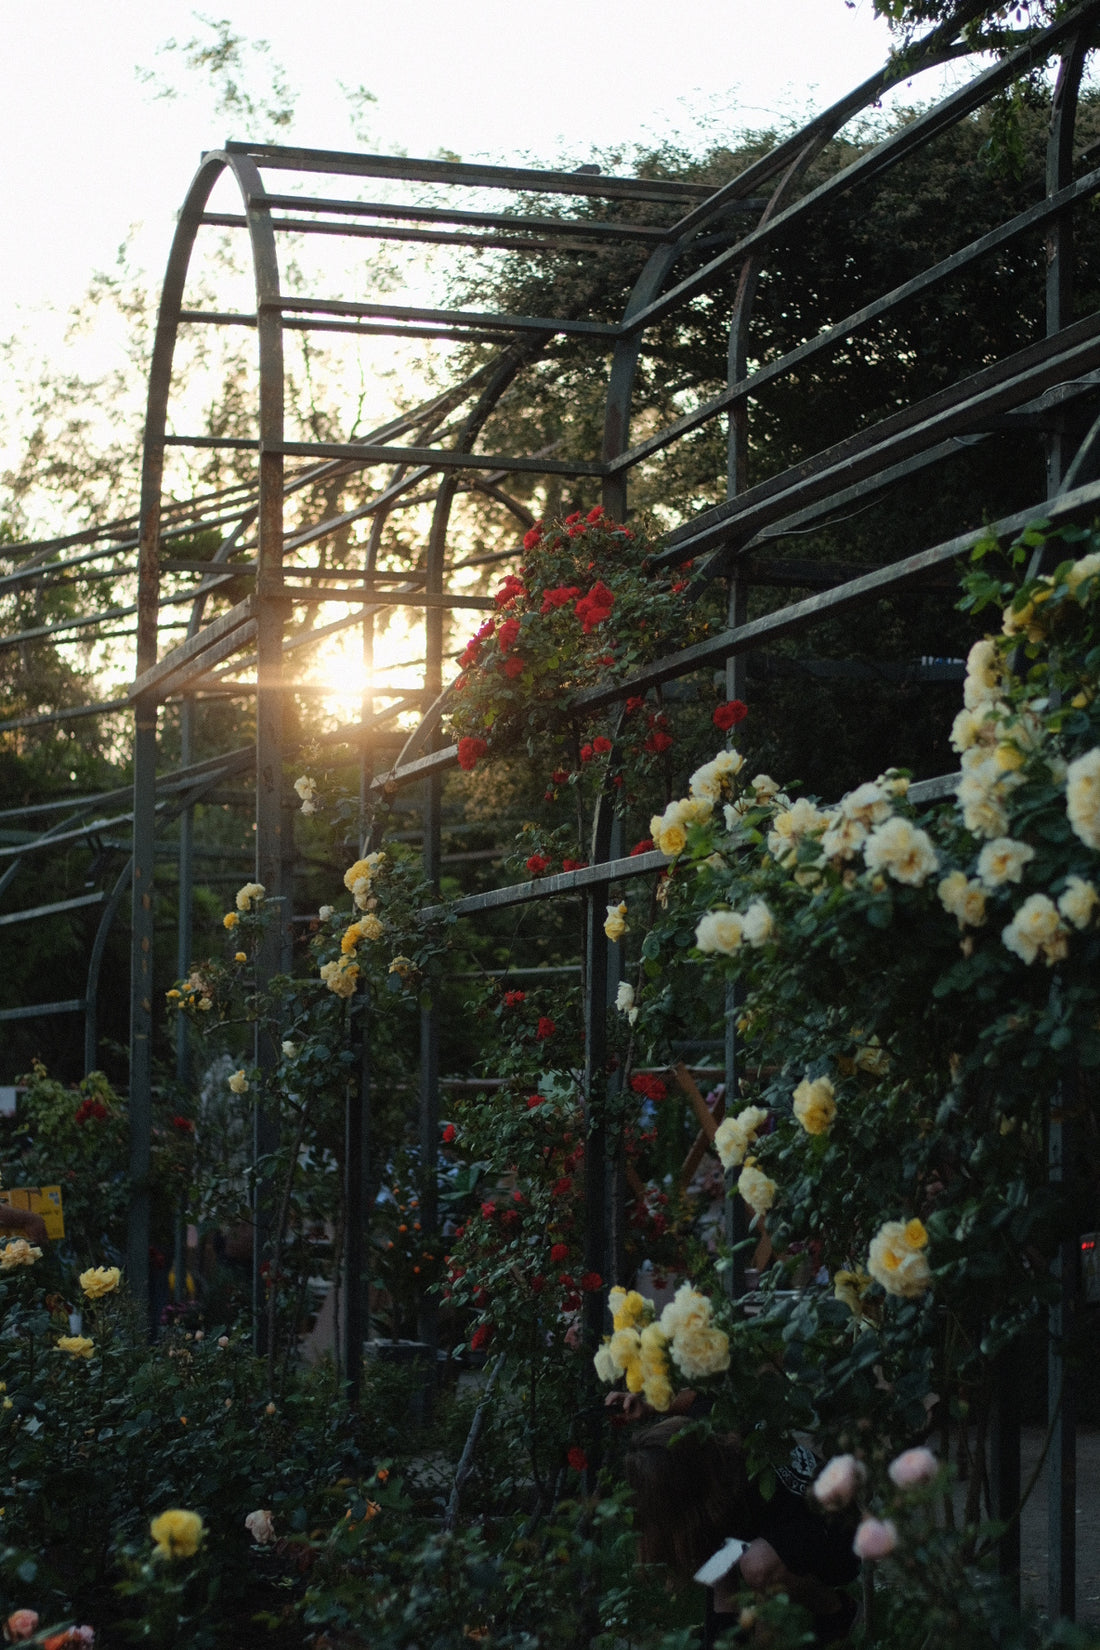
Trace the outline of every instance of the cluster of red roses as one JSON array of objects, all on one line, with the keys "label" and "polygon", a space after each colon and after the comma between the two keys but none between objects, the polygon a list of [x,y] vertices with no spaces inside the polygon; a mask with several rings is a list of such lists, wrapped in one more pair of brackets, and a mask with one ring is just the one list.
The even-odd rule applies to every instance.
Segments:
[{"label": "cluster of red roses", "polygon": [[[677,646],[694,639],[694,629],[674,597],[687,587],[682,576],[671,583],[644,570],[650,544],[612,520],[599,505],[584,515],[577,511],[560,523],[537,523],[524,535],[525,562],[505,577],[493,597],[498,613],[483,622],[459,655],[452,723],[461,768],[470,772],[492,745],[502,751],[518,734],[569,732],[569,694],[604,679],[608,670],[633,668],[645,657],[658,655],[674,637]],[[673,744],[663,712],[651,713],[643,746],[647,755],[659,755]],[[612,754],[612,741],[599,732],[579,747],[580,764]],[[612,646],[602,639],[613,625],[616,632]],[[628,711],[643,706],[644,699],[629,702]],[[571,777],[566,770],[556,784]]]},{"label": "cluster of red roses", "polygon": [[110,1115],[108,1109],[99,1099],[87,1098],[81,1102],[74,1115],[74,1121],[82,1126],[90,1121],[103,1121]]}]

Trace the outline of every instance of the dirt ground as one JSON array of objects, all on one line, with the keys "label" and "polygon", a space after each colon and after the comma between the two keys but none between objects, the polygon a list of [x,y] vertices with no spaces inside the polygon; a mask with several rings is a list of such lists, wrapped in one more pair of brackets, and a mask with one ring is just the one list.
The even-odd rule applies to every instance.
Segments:
[{"label": "dirt ground", "polygon": [[[1077,1621],[1100,1629],[1100,1429],[1079,1429],[1077,1446]],[[1025,1598],[1031,1598],[1043,1609],[1046,1601],[1048,1554],[1046,1475],[1045,1469],[1023,1510],[1021,1525],[1021,1592]],[[1042,1428],[1024,1428],[1021,1457],[1023,1483],[1027,1483],[1040,1454],[1044,1436]]]}]

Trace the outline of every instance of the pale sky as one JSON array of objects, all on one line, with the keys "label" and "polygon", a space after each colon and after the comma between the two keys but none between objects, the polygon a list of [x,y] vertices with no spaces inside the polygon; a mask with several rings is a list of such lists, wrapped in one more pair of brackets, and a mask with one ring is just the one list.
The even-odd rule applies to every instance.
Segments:
[{"label": "pale sky", "polygon": [[[370,149],[426,156],[445,148],[465,159],[579,165],[600,147],[678,132],[691,139],[706,124],[711,138],[823,107],[882,64],[890,39],[866,0],[849,9],[842,0],[458,0],[312,0],[220,0],[206,15],[226,18],[250,40],[265,36],[300,96],[294,140],[314,146],[352,147],[346,104],[337,84],[364,85],[378,98],[371,115]],[[0,131],[7,160],[1,191],[5,229],[0,275],[0,334],[50,349],[58,327],[44,313],[78,301],[93,269],[108,267],[120,242],[135,227],[137,259],[158,287],[175,214],[202,150],[254,133],[226,130],[208,89],[186,74],[178,54],[159,61],[160,70],[183,84],[175,101],[156,101],[134,71],[158,66],[158,48],[202,32],[195,9],[176,0],[34,0],[0,0]],[[918,83],[914,95],[933,96],[935,87]]]}]

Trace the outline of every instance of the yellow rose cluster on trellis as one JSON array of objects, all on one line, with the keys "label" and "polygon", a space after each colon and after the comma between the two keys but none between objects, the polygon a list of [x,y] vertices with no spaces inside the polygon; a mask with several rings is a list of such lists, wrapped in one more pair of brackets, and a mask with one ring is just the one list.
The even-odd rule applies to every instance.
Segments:
[{"label": "yellow rose cluster on trellis", "polygon": [[594,1362],[598,1378],[611,1385],[623,1377],[628,1392],[640,1394],[653,1409],[662,1413],[669,1409],[673,1396],[669,1366],[670,1360],[689,1381],[723,1373],[730,1361],[728,1336],[713,1323],[713,1306],[708,1298],[684,1283],[664,1309],[659,1321],[654,1321],[654,1304],[638,1292],[613,1287],[608,1297],[614,1327],[595,1355]]}]

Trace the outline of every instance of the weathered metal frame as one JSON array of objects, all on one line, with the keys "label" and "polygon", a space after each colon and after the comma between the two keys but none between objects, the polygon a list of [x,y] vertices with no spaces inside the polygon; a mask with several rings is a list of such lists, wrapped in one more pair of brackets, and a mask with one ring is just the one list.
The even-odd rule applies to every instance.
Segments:
[{"label": "weathered metal frame", "polygon": [[[368,647],[371,613],[398,602],[425,611],[424,717],[389,768],[364,767],[364,794],[422,784],[425,796],[425,870],[437,879],[440,861],[440,781],[456,753],[442,747],[445,614],[480,602],[448,589],[448,521],[460,490],[484,488],[522,522],[525,508],[500,488],[510,473],[598,481],[606,509],[624,517],[632,472],[712,419],[729,417],[728,499],[671,533],[663,562],[707,557],[695,580],[727,579],[730,619],[724,631],[582,699],[592,711],[706,666],[725,666],[730,693],[740,690],[744,657],[763,644],[920,580],[966,553],[978,524],[887,566],[857,573],[749,623],[744,599],[750,584],[782,583],[756,553],[789,533],[947,459],[957,436],[979,438],[1015,419],[1049,431],[1047,497],[995,524],[1007,537],[1040,512],[1055,522],[1089,518],[1100,508],[1100,480],[1062,487],[1069,465],[1060,409],[1100,385],[1100,315],[1070,321],[1072,213],[1100,193],[1100,167],[1073,178],[1073,137],[1081,75],[1100,20],[1100,0],[1086,0],[1031,43],[983,72],[825,183],[800,194],[806,167],[844,124],[896,82],[964,51],[947,26],[715,191],[692,185],[238,143],[204,156],[183,206],[167,269],[152,358],[140,517],[30,547],[0,592],[138,553],[138,603],[0,638],[0,646],[137,616],[133,811],[105,820],[60,820],[32,843],[0,851],[10,861],[85,837],[94,827],[133,825],[131,1096],[135,1198],[127,1270],[139,1293],[147,1283],[149,1130],[154,987],[151,972],[155,840],[167,791],[185,817],[202,789],[254,762],[256,773],[256,873],[280,914],[260,966],[270,974],[287,961],[293,896],[282,793],[282,730],[284,622],[289,603],[360,602],[359,613],[315,633],[361,622]],[[1044,199],[762,367],[747,369],[757,276],[781,238],[849,193],[867,187],[1051,54],[1060,54]],[[1045,228],[1048,248],[1045,339],[749,488],[743,461],[754,400],[766,386],[1017,240]],[[649,251],[620,320],[515,315],[289,296],[280,291],[278,236],[292,233],[537,253],[625,243]],[[469,380],[362,441],[315,443],[287,440],[283,420],[282,335],[297,330],[500,343],[501,355]],[[481,452],[477,446],[505,389],[556,335],[588,342],[610,362],[601,454],[567,463],[547,454]],[[635,381],[648,330],[736,270],[726,389],[633,446],[630,427]],[[182,326],[245,326],[257,332],[260,387],[256,441],[167,433],[173,353]],[[656,873],[662,855],[621,856],[610,799],[603,799],[588,868],[460,901],[467,914],[568,895],[584,899],[587,913],[587,1077],[601,1072],[606,1001],[614,983],[599,917],[608,885]],[[156,708],[166,700],[214,690],[256,695],[256,748],[165,776],[157,773]],[[184,289],[200,229],[248,229],[257,293],[254,313],[185,308]],[[165,452],[173,445],[255,451],[258,478],[183,505],[162,498]],[[385,520],[436,479],[426,571],[382,590],[375,564]],[[286,498],[320,476],[384,466],[391,474],[364,505],[286,533]],[[266,171],[432,186],[432,203],[284,194],[266,188]],[[366,517],[373,525],[364,569],[325,584],[321,569],[284,568],[284,556]],[[526,204],[543,194],[683,207],[674,224],[624,224],[543,214]],[[601,1139],[592,1139],[588,1183],[588,1264],[606,1275],[616,1190]],[[1072,1553],[1073,1426],[1067,1405],[1056,1423],[1051,1508],[1052,1552]],[[193,590],[161,596],[160,574],[173,538],[215,526],[228,530],[214,564],[173,564],[200,577]],[[435,1162],[439,1079],[436,1027],[430,1010],[421,1027],[421,1149],[427,1169]],[[227,578],[254,578],[253,593],[229,613],[204,623],[205,599]],[[1003,1430],[997,1463],[1001,1509],[1019,1492],[1018,1448]],[[350,1202],[363,1223],[364,1119],[349,1116],[349,1154],[360,1177]],[[466,189],[507,191],[523,204],[497,213],[453,204]],[[162,612],[191,606],[185,642],[161,655]],[[1052,1570],[1052,1612],[1073,1613],[1072,1558]],[[0,731],[119,709],[115,701],[1,723]],[[208,211],[211,190],[225,173],[236,181],[241,212]],[[95,1000],[91,985],[84,1001],[7,1010],[7,1017],[73,1010]],[[223,667],[247,665],[254,642],[257,684],[228,681]],[[347,1322],[348,1369],[364,1323],[354,1303]],[[255,549],[255,559],[217,574],[230,550]],[[702,248],[712,255],[677,280],[676,265]],[[1052,1174],[1061,1173],[1063,1141],[1052,1130]],[[83,814],[123,800],[115,793],[73,811]],[[5,922],[49,915],[45,907],[0,917]],[[257,1117],[257,1151],[271,1143],[267,1123]],[[944,795],[948,775],[913,791]],[[735,1078],[737,1052],[730,1032],[726,1076]],[[361,748],[390,708],[360,728]],[[1066,1275],[1063,1313],[1073,1311],[1072,1279]],[[593,1296],[588,1332],[595,1333],[601,1302]],[[257,1046],[259,1064],[271,1065],[275,1051]],[[123,885],[104,901],[106,921]],[[1051,1323],[1056,1354],[1063,1319]],[[1011,1529],[1003,1557],[1013,1565]]]}]

